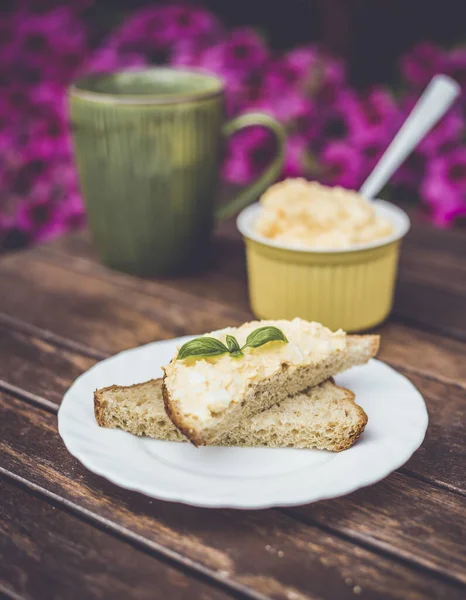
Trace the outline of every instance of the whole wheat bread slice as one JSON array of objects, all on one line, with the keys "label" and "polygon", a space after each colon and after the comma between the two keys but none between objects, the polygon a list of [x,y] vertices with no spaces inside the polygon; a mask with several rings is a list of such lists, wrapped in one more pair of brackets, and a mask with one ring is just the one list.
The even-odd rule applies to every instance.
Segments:
[{"label": "whole wheat bread slice", "polygon": [[[316,448],[338,452],[351,447],[363,432],[368,419],[362,408],[355,403],[353,393],[336,385],[330,380],[315,387],[291,397],[279,404],[251,418],[222,439],[218,445],[256,447],[264,446],[273,447]],[[172,441],[188,441],[171,422],[165,412],[162,394],[162,380],[158,379],[127,387],[112,386],[96,391],[94,397],[94,405],[96,420],[101,427],[119,428],[136,435],[145,435],[156,439]]]},{"label": "whole wheat bread slice", "polygon": [[244,395],[219,414],[212,413],[207,420],[202,421],[185,411],[181,403],[173,398],[170,387],[167,383],[167,376],[165,371],[162,389],[166,412],[176,427],[195,445],[211,445],[222,442],[223,436],[232,437],[235,428],[244,426],[253,416],[262,412],[281,402],[288,397],[321,383],[353,366],[363,364],[376,355],[379,347],[380,338],[376,335],[354,336],[346,336],[346,345],[344,349],[334,352],[324,360],[304,366],[291,366],[285,363],[277,373],[254,384],[249,386]]}]

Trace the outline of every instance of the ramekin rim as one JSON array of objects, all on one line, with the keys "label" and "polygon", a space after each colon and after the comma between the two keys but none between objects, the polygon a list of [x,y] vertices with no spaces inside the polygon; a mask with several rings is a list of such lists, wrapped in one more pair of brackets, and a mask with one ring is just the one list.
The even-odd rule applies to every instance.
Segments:
[{"label": "ramekin rim", "polygon": [[348,248],[327,248],[311,249],[292,246],[275,242],[252,231],[247,222],[251,212],[257,211],[260,206],[259,202],[255,202],[241,211],[236,220],[237,227],[242,236],[259,244],[280,250],[305,254],[344,254],[373,249],[385,246],[400,240],[407,234],[411,226],[411,222],[409,216],[403,209],[392,203],[381,199],[375,199],[373,202],[377,205],[382,205],[395,212],[401,217],[402,223],[398,228],[396,232],[389,236],[364,244],[358,244]]}]

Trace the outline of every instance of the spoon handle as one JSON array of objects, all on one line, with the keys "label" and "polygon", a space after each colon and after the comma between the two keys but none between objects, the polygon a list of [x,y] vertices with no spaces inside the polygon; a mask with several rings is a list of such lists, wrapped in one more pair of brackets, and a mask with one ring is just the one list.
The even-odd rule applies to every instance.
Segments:
[{"label": "spoon handle", "polygon": [[360,189],[360,193],[368,199],[373,199],[388,181],[393,174],[421,140],[447,111],[460,93],[460,87],[458,83],[448,76],[442,75],[435,75],[421,96],[391,143],[373,170]]}]

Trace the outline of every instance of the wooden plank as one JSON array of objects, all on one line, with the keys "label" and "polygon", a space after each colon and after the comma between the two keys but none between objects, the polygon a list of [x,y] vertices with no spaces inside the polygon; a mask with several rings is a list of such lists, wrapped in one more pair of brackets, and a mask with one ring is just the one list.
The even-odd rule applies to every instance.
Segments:
[{"label": "wooden plank", "polygon": [[401,253],[400,268],[402,276],[402,281],[409,281],[442,289],[448,290],[449,292],[458,294],[464,297],[466,296],[466,262],[463,257],[466,253],[466,243],[464,243],[463,255],[453,255],[441,251],[441,249],[429,247],[425,248],[412,245],[404,247]]},{"label": "wooden plank", "polygon": [[[456,229],[445,230],[413,220],[411,228],[403,243],[406,249],[422,252],[427,251],[434,251],[440,254],[458,258],[460,260],[464,255],[466,244],[464,230]],[[89,260],[100,263],[99,257],[93,245],[89,231],[83,230],[58,238],[44,247],[49,248],[71,256],[80,256]],[[214,239],[232,240],[237,243],[241,241],[241,237],[236,228],[235,221],[232,219],[217,226]]]},{"label": "wooden plank", "polygon": [[395,296],[394,314],[397,318],[417,327],[425,327],[433,331],[437,331],[444,335],[453,337],[466,342],[466,298],[450,291],[424,284],[415,283],[401,273]]},{"label": "wooden plank", "polygon": [[424,378],[414,374],[409,374],[409,378],[424,396],[429,411],[429,425],[424,443],[407,464],[406,469],[428,481],[431,481],[460,493],[466,494],[465,460],[466,420],[466,397],[465,390],[459,386],[443,384],[435,380]]},{"label": "wooden plank", "polygon": [[[85,361],[84,368],[88,368],[93,361],[68,352],[64,354],[59,350],[32,338],[7,330],[1,338],[5,343],[0,345],[0,379],[17,388],[24,386],[28,393],[35,391],[37,400],[40,394],[46,399],[58,404],[61,400],[63,394],[74,378],[80,374],[81,361]],[[395,502],[392,506],[394,513],[391,517],[399,529],[401,524],[410,520],[412,511],[417,511],[419,496],[428,497],[430,492],[435,500],[437,492],[418,482],[410,482],[409,486],[413,493],[402,504]],[[462,473],[457,474],[455,480],[439,481],[439,474],[447,473],[444,462],[436,468],[437,459],[429,460],[427,465],[422,464],[420,469],[416,455],[408,465],[408,469],[415,471],[425,478],[431,477],[432,473],[436,474],[435,482],[455,487]],[[421,546],[414,555],[429,564],[436,558],[438,540],[432,535],[430,547],[423,538],[413,535],[410,544],[422,541]],[[380,527],[380,523],[385,524],[384,520],[371,525],[373,527],[371,539],[376,544],[387,538],[393,541],[391,528],[384,529]],[[432,421],[434,431],[440,438],[428,439],[426,443],[434,448],[446,437],[448,442],[454,435],[449,434],[445,427],[436,427],[436,421]],[[432,507],[421,515],[427,520],[426,527],[431,516],[438,511],[434,502]],[[461,448],[457,448],[451,462],[461,464]],[[364,528],[353,526],[355,536],[364,535]],[[451,531],[446,524],[442,523],[438,531]],[[430,404],[431,420],[440,412],[432,409]],[[28,356],[29,349],[33,349],[30,353],[31,360],[19,359],[20,356]],[[407,547],[401,548],[401,552],[411,552],[409,543]],[[466,436],[466,431],[463,427],[457,437]],[[341,518],[345,517],[345,506],[341,506]],[[397,547],[394,543],[391,551],[396,552]],[[13,348],[15,352],[8,352],[8,348]],[[376,499],[380,497],[375,488]],[[392,495],[394,498],[398,492],[394,491]],[[434,454],[434,450],[430,449],[430,455]],[[362,515],[366,514],[366,510],[362,510]],[[439,407],[443,408],[443,400]],[[465,423],[459,419],[458,423]],[[55,378],[57,372],[60,376]]]},{"label": "wooden plank", "polygon": [[[422,447],[406,466],[423,479],[466,494],[466,484],[463,463],[464,453],[461,440],[466,439],[465,388],[450,382],[460,373],[464,380],[464,354],[456,356],[458,342],[451,341],[441,350],[435,351],[436,338],[417,332],[411,335],[423,337],[410,337],[407,330],[404,338],[397,338],[398,332],[392,332],[382,344],[381,356],[386,360],[391,357],[397,360],[396,366],[413,381],[425,398],[430,416],[430,424],[427,437]],[[41,398],[57,406],[66,390],[74,379],[93,364],[94,360],[56,347],[35,337],[0,327],[0,379],[3,383],[3,388],[11,391],[24,390],[31,400],[41,402]],[[413,363],[415,359],[419,372],[405,371],[403,361]],[[437,381],[431,377],[432,372],[441,374],[444,369],[447,376],[445,381]],[[399,340],[395,345],[391,336]]]},{"label": "wooden plank", "polygon": [[200,582],[144,553],[130,545],[102,531],[11,483],[2,479],[2,501],[0,505],[0,550],[1,578],[4,589],[27,598],[54,600],[73,600],[110,598],[115,599],[186,599],[187,589],[190,598],[208,600],[232,598],[227,593]]},{"label": "wooden plank", "polygon": [[375,329],[381,336],[381,346],[378,357],[398,369],[403,369],[423,376],[437,379],[441,382],[461,386],[466,389],[466,343],[429,332],[405,326],[399,323],[389,322]]},{"label": "wooden plank", "polygon": [[466,264],[464,258],[466,254],[466,237],[463,232],[439,230],[433,227],[415,223],[402,246],[399,274],[399,278],[395,300],[394,313],[396,317],[421,327],[425,327],[462,340],[466,340],[466,319],[464,309],[466,302]]},{"label": "wooden plank", "polygon": [[[466,341],[466,319],[463,308],[466,303],[466,264],[463,257],[466,252],[466,244],[461,236],[464,252],[458,256],[446,252],[436,243],[435,250],[417,249],[411,242],[403,252],[393,317],[455,337]],[[37,249],[37,256],[62,264],[65,260],[75,270],[111,279],[116,283],[131,286],[149,293],[156,293],[161,286],[175,290],[185,298],[187,291],[190,295],[216,301],[244,312],[243,320],[251,318],[248,300],[243,248],[240,240],[226,236],[215,239],[213,254],[215,258],[215,263],[203,273],[202,277],[190,276],[162,281],[141,280],[112,272],[101,265],[86,239],[81,236],[61,239],[59,243]],[[414,238],[415,243],[420,236],[416,234]]]},{"label": "wooden plank", "polygon": [[[463,232],[441,230],[422,224],[414,224],[403,244],[400,263],[401,273],[407,280],[412,279],[422,284],[428,284],[455,292],[466,294],[466,263],[464,259],[466,252],[466,237]],[[222,225],[214,239],[212,263],[206,272],[226,267],[230,278],[243,278],[245,274],[243,244],[234,224],[230,222]],[[60,238],[51,244],[43,247],[38,251],[70,257],[79,257],[98,266],[102,266],[86,232]],[[181,278],[177,278],[172,282],[176,284]]]},{"label": "wooden plank", "polygon": [[[394,485],[388,485],[387,491],[388,502],[380,502],[383,495],[378,489],[383,483],[362,492],[364,499],[358,494],[356,503],[349,500],[350,507],[343,498],[331,504],[338,513],[338,528],[350,518],[349,525],[343,525],[343,531],[351,531],[356,539],[370,540],[375,546],[390,547],[392,552],[415,556],[416,560],[428,566],[434,565],[442,571],[449,572],[450,562],[438,552],[438,546],[447,547],[454,542],[449,523],[458,519],[459,509],[450,513],[444,511],[449,502],[457,502],[466,509],[463,498],[452,501],[449,495],[442,499],[442,493],[419,482],[393,476],[400,484],[400,490]],[[34,392],[36,401],[52,401],[57,406],[67,388],[80,373],[81,367],[88,368],[94,361],[69,352],[65,353],[26,335],[6,330],[0,339],[6,342],[0,345],[0,380],[7,383],[10,388],[25,389],[27,397]],[[439,423],[445,418],[444,397],[450,389],[457,390],[456,386],[443,388],[442,394],[426,394],[431,418],[431,424],[427,439],[419,453],[427,452],[427,458],[421,461],[416,453],[406,468],[426,480],[466,493],[466,489],[461,484],[462,471],[461,467],[462,447],[454,441],[466,437],[465,420],[450,418],[461,409],[461,402],[457,403],[451,398],[448,404],[449,416],[445,419],[449,426]],[[446,519],[436,527],[436,535],[419,536],[416,529],[408,529],[400,544],[398,533],[406,522],[410,522],[414,513],[426,531],[432,526],[432,515],[440,515]],[[381,519],[370,520],[369,534],[366,527],[367,507],[379,507],[383,512]],[[430,384],[430,380],[421,378],[415,382],[421,389]],[[451,452],[436,452],[436,447],[448,445]],[[319,519],[322,525],[331,522],[335,523],[335,519]],[[418,512],[419,498],[423,499],[423,512]],[[460,428],[451,428],[455,421]],[[456,547],[456,555],[462,554]],[[13,348],[14,352],[8,352],[8,348]],[[392,514],[386,515],[390,508]],[[439,504],[444,506],[439,511]],[[22,364],[22,368],[14,367]],[[403,496],[403,502],[398,501]]]},{"label": "wooden plank", "polygon": [[376,545],[380,549],[392,552],[395,548],[399,554],[408,560],[416,556],[416,561],[426,567],[436,569],[455,577],[466,584],[466,555],[461,549],[466,539],[466,498],[452,494],[396,473],[369,489],[363,489],[345,497],[292,509],[293,514],[298,514],[311,524],[317,523],[334,531],[342,532],[362,543]]},{"label": "wooden plank", "polygon": [[[409,248],[413,247],[417,249],[421,252],[434,250],[440,254],[452,256],[461,259],[464,255],[466,244],[464,229],[455,228],[451,229],[441,229],[425,223],[413,222],[411,229],[407,237],[403,243]],[[90,238],[88,232],[80,232],[78,235],[87,240],[87,244],[90,244]]]},{"label": "wooden plank", "polygon": [[[174,335],[187,332],[195,333],[221,326],[236,324],[252,318],[247,305],[245,282],[217,285],[202,278],[194,278],[192,283],[183,279],[189,292],[174,289],[171,282],[144,280],[113,272],[77,258],[67,260],[66,273],[62,256],[57,265],[44,262],[43,255],[35,252],[21,258],[27,263],[22,272],[40,272],[42,276],[33,282],[9,271],[10,282],[15,292],[12,299],[0,297],[0,309],[19,319],[24,319],[51,331],[60,339],[70,339],[74,345],[77,341],[93,355],[113,353],[126,347],[169,336],[167,329],[171,327]],[[383,337],[380,357],[396,367],[402,367],[421,374],[435,377],[443,381],[465,385],[466,373],[462,366],[466,358],[466,343],[407,327],[399,323],[389,322],[376,329]],[[13,300],[19,294],[26,299],[34,295],[37,304],[50,306],[51,310],[35,311],[34,307],[29,310],[29,300],[19,303]],[[166,317],[161,328],[158,323],[158,316],[169,306],[171,313],[177,315],[176,323]],[[73,289],[72,299],[67,300],[62,292],[63,280]],[[219,289],[227,292],[228,298],[205,299],[206,294],[214,294]],[[202,312],[202,320],[197,324],[195,316]],[[0,261],[0,282],[2,279],[2,261]],[[154,315],[151,311],[155,307],[158,312]],[[75,276],[70,269],[77,270]]]},{"label": "wooden plank", "polygon": [[[41,402],[41,397],[57,406],[68,386],[83,370],[94,364],[92,359],[58,349],[35,338],[0,328],[0,378],[9,388],[24,389],[28,398],[31,393],[36,401]],[[428,436],[423,446],[408,464],[407,469],[425,479],[465,493],[463,470],[461,466],[463,449],[457,441],[466,438],[465,420],[462,416],[462,403],[457,386],[432,386],[432,382],[425,378],[419,378],[413,382],[426,394],[431,420]],[[392,522],[398,522],[397,529],[404,523],[409,522],[413,511],[417,512],[419,497],[426,498],[432,496],[432,506],[417,517],[426,519],[425,527],[429,527],[429,520],[436,511],[437,491],[424,487],[422,483],[410,482],[408,487],[413,491],[404,503],[394,502],[392,506],[394,513],[391,517]],[[432,564],[437,554],[438,539],[432,536],[430,545],[422,538],[413,533],[409,544],[402,547],[392,544],[392,551],[411,552],[411,546],[421,544],[414,555],[425,564]],[[394,540],[391,525],[384,520],[379,520],[375,525],[371,522],[372,531],[371,540],[376,545],[382,540]],[[353,524],[353,532],[356,537],[367,535],[358,517],[357,525]],[[438,531],[450,532],[448,524],[442,523]],[[341,508],[340,519],[346,519],[346,509],[344,504]],[[390,495],[395,499],[402,490],[395,491]],[[376,487],[374,492],[378,503],[380,496]],[[445,566],[439,556],[439,564],[443,570]],[[367,513],[363,506],[361,513],[364,517]],[[449,398],[445,413],[445,397]],[[352,507],[351,516],[356,516]],[[449,451],[443,451],[447,446]]]},{"label": "wooden plank", "polygon": [[91,350],[99,349],[103,351],[111,352],[158,339],[164,339],[183,334],[207,331],[212,327],[219,328],[238,321],[238,316],[228,308],[218,305],[215,310],[203,299],[192,298],[189,304],[172,303],[165,295],[151,296],[132,290],[129,294],[109,281],[83,275],[65,268],[34,260],[33,252],[8,257],[0,261],[0,286],[8,292],[0,294],[0,311],[44,329],[56,332],[75,341],[87,344]]},{"label": "wooden plank", "polygon": [[442,230],[422,224],[415,223],[402,245],[401,260],[401,271],[407,278],[424,284],[444,289],[464,295],[466,294],[466,263],[464,259],[466,252],[466,238],[464,231],[454,230]]},{"label": "wooden plank", "polygon": [[95,364],[96,360],[54,345],[40,338],[6,328],[0,324],[0,384],[5,389],[20,391],[34,401],[44,404],[48,402],[56,409],[60,402],[65,391],[78,376]]},{"label": "wooden plank", "polygon": [[155,501],[142,495],[121,489],[88,472],[66,452],[57,434],[54,415],[0,394],[2,421],[6,426],[2,441],[5,469],[58,496],[68,503],[69,510],[86,510],[86,519],[102,524],[129,540],[136,536],[141,546],[149,551],[166,552],[168,556],[250,595],[288,600],[351,598],[362,592],[369,598],[461,598],[465,588],[419,567],[413,570],[401,562],[369,551],[330,533],[320,531],[276,511],[214,511]]},{"label": "wooden plank", "polygon": [[103,277],[123,286],[135,288],[157,296],[163,290],[171,290],[171,298],[177,292],[179,301],[188,300],[193,297],[200,298],[210,302],[219,302],[233,310],[238,310],[247,314],[248,318],[252,317],[247,296],[246,269],[243,243],[236,237],[232,239],[227,236],[214,238],[209,262],[201,272],[169,278],[157,279],[134,277],[106,268],[99,260],[86,238],[76,235],[61,238],[52,244],[37,247],[33,251],[34,257],[67,267],[82,273]]}]

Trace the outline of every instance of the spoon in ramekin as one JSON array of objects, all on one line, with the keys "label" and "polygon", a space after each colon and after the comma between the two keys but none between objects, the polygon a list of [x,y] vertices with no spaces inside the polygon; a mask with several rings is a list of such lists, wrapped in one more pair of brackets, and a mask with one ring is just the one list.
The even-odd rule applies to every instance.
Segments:
[{"label": "spoon in ramekin", "polygon": [[450,77],[441,74],[434,76],[385,152],[380,159],[360,189],[360,193],[366,198],[372,200],[384,186],[407,157],[424,137],[448,110],[460,93],[461,89],[458,83]]}]

